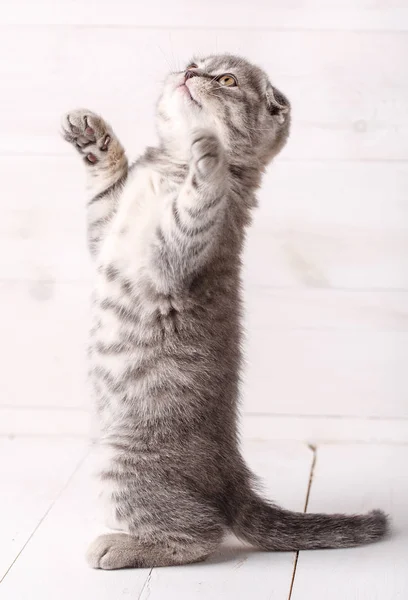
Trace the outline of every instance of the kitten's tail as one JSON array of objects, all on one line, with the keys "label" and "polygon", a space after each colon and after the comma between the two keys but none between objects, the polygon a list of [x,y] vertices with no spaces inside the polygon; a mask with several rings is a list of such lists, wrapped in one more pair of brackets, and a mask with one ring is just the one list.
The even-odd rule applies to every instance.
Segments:
[{"label": "kitten's tail", "polygon": [[268,551],[294,551],[311,549],[338,548],[351,547],[375,542],[386,535],[388,528],[388,518],[382,511],[377,510],[361,515],[323,514],[313,514],[292,512],[267,503],[253,493],[245,500],[241,499],[241,503],[234,519],[233,529],[235,534],[255,546]]}]

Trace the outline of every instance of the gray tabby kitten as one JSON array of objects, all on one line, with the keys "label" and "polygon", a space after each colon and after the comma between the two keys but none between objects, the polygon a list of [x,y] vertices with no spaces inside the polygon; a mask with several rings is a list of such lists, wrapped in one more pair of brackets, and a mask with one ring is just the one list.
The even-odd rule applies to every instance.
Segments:
[{"label": "gray tabby kitten", "polygon": [[225,55],[196,59],[184,72],[170,73],[158,103],[156,120],[161,144],[147,152],[130,168],[122,146],[105,120],[88,110],[76,110],[63,117],[64,136],[82,155],[86,166],[89,190],[88,211],[89,248],[97,264],[90,349],[91,379],[101,425],[99,447],[105,452],[100,474],[108,511],[108,526],[124,532],[103,535],[90,545],[87,557],[91,567],[107,569],[177,565],[203,560],[215,551],[227,529],[261,549],[288,551],[318,548],[338,548],[373,542],[386,534],[387,520],[381,511],[355,516],[293,513],[262,499],[255,491],[254,479],[240,455],[237,431],[237,408],[241,362],[241,257],[245,234],[265,167],[284,145],[288,135],[291,108],[285,96],[272,86],[264,72],[241,58]]}]

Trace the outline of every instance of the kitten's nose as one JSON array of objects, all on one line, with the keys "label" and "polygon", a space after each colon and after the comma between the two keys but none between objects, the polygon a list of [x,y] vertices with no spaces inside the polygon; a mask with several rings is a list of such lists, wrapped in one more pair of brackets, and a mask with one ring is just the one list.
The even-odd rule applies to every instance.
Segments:
[{"label": "kitten's nose", "polygon": [[199,74],[192,70],[187,70],[185,73],[185,81],[189,80],[188,79],[198,75]]}]

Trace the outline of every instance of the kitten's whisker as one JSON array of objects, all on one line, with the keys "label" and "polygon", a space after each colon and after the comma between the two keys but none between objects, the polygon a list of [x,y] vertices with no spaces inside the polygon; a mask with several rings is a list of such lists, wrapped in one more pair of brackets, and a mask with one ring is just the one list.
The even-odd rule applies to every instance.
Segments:
[{"label": "kitten's whisker", "polygon": [[171,65],[165,53],[161,47],[157,44],[156,43],[156,47],[159,49],[163,56],[170,71],[171,73],[174,70]]},{"label": "kitten's whisker", "polygon": [[169,30],[169,35],[170,49],[174,66],[176,71],[180,71],[180,60],[177,60],[175,54],[174,54],[172,38],[171,33]]},{"label": "kitten's whisker", "polygon": [[[215,75],[210,81],[209,83],[211,83],[215,81],[218,76],[219,75]],[[222,86],[218,83],[220,82],[217,82],[219,86],[220,87]]]}]

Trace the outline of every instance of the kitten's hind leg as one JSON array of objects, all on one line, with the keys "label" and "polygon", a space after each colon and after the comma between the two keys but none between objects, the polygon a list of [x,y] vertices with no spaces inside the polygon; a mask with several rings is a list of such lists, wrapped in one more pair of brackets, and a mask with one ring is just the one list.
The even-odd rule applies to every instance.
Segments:
[{"label": "kitten's hind leg", "polygon": [[172,538],[148,542],[127,534],[119,533],[101,535],[90,546],[87,553],[87,561],[91,567],[108,570],[124,568],[147,568],[180,565],[203,561],[214,552],[220,542],[221,536],[221,531],[219,537],[209,540],[199,540],[189,541],[182,539]]},{"label": "kitten's hind leg", "polygon": [[126,179],[128,171],[128,163],[124,149],[110,126],[99,116],[91,111],[84,109],[78,109],[65,114],[62,120],[62,132],[64,139],[73,145],[83,158],[87,172],[88,204],[88,237],[91,254],[96,254],[103,237],[104,230],[114,214],[119,194]]}]

